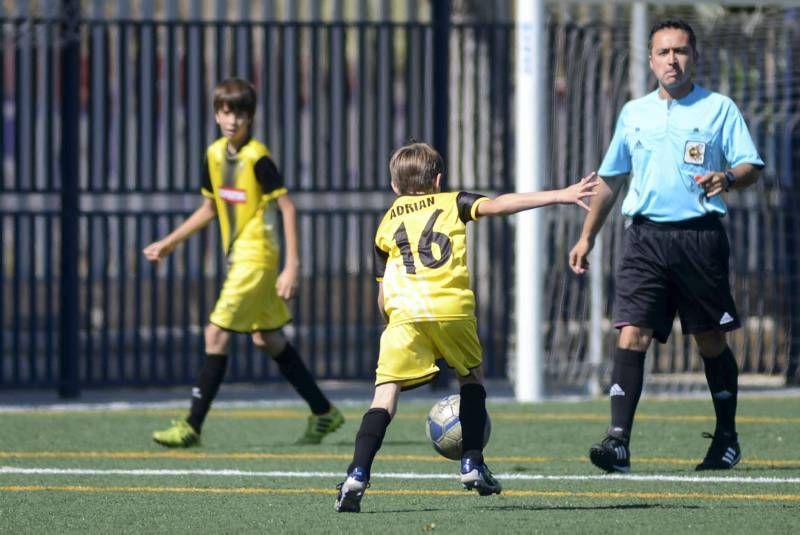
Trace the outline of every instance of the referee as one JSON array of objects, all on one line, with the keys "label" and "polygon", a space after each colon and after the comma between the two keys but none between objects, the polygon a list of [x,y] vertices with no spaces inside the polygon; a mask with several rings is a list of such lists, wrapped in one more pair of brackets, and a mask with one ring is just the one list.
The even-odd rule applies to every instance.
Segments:
[{"label": "referee", "polygon": [[666,20],[656,23],[649,33],[649,65],[658,82],[658,90],[625,104],[618,118],[614,135],[598,173],[602,179],[578,240],[568,256],[571,269],[579,275],[589,270],[588,255],[625,179],[630,176],[630,186],[622,204],[622,214],[632,221],[625,232],[624,249],[615,284],[614,325],[620,331],[614,355],[610,390],[611,424],[604,439],[590,448],[590,462],[609,473],[630,471],[630,437],[636,407],[642,391],[645,355],[653,337],[664,344],[668,337],[677,311],[683,333],[693,335],[701,354],[716,416],[716,426],[710,447],[696,470],[731,469],[742,457],[735,425],[739,369],[724,334],[741,326],[729,285],[729,241],[720,220],[728,212],[721,193],[748,187],[757,180],[763,165],[739,110],[730,98],[703,88],[692,81],[697,56],[696,37],[690,25],[680,20]]}]

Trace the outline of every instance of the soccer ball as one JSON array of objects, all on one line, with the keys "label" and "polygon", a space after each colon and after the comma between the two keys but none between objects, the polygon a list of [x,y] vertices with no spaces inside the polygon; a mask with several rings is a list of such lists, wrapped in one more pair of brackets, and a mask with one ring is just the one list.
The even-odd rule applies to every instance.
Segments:
[{"label": "soccer ball", "polygon": [[[461,424],[459,419],[460,395],[456,394],[445,397],[438,402],[430,409],[426,422],[426,435],[431,441],[434,449],[443,456],[449,459],[457,460],[461,459],[463,450],[462,445],[462,435]],[[483,443],[484,447],[488,443],[491,432],[491,423],[487,414]]]}]

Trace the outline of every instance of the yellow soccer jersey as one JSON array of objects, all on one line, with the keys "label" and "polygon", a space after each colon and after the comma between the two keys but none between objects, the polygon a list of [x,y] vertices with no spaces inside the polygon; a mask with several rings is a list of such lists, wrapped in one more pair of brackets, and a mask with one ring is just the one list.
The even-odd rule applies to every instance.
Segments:
[{"label": "yellow soccer jersey", "polygon": [[487,198],[468,192],[447,192],[432,194],[399,196],[384,216],[377,230],[375,240],[375,273],[377,280],[383,282],[384,306],[391,325],[406,322],[474,318],[474,296],[471,290],[467,265],[466,236],[466,223],[476,219],[476,207]]},{"label": "yellow soccer jersey", "polygon": [[288,192],[266,146],[252,138],[234,156],[227,153],[227,138],[220,138],[209,146],[206,153],[202,191],[203,196],[214,200],[217,210],[223,248],[231,262],[253,262],[277,269],[279,262],[279,248],[276,233],[277,212],[276,199]]}]

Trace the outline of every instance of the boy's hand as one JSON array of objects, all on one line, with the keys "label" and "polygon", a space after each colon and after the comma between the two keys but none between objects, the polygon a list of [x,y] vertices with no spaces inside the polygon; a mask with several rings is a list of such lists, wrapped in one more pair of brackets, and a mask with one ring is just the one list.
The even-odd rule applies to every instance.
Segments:
[{"label": "boy's hand", "polygon": [[291,299],[294,295],[298,286],[298,268],[296,267],[287,265],[282,271],[278,277],[276,283],[276,291],[278,296],[286,300]]},{"label": "boy's hand", "polygon": [[142,251],[147,260],[153,263],[158,263],[175,249],[175,245],[165,240],[161,240],[152,243],[145,247]]},{"label": "boy's hand", "polygon": [[579,182],[561,190],[560,198],[559,202],[566,204],[576,204],[585,210],[590,211],[590,207],[584,202],[585,198],[597,195],[597,192],[593,190],[599,185],[599,179],[596,178],[596,173],[593,172],[583,177]]}]

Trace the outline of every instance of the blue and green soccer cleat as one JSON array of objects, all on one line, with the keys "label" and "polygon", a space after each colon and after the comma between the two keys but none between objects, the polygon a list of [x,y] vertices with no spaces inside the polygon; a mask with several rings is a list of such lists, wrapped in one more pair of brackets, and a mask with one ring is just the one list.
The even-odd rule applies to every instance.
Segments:
[{"label": "blue and green soccer cleat", "polygon": [[494,494],[501,494],[502,487],[485,463],[477,464],[468,458],[463,458],[461,462],[460,477],[460,482],[466,490],[476,490],[480,496],[488,496]]},{"label": "blue and green soccer cleat", "polygon": [[362,468],[356,467],[348,474],[347,478],[336,487],[338,492],[335,507],[335,512],[351,512],[356,513],[360,512],[360,504],[365,491],[370,486],[365,472]]}]

